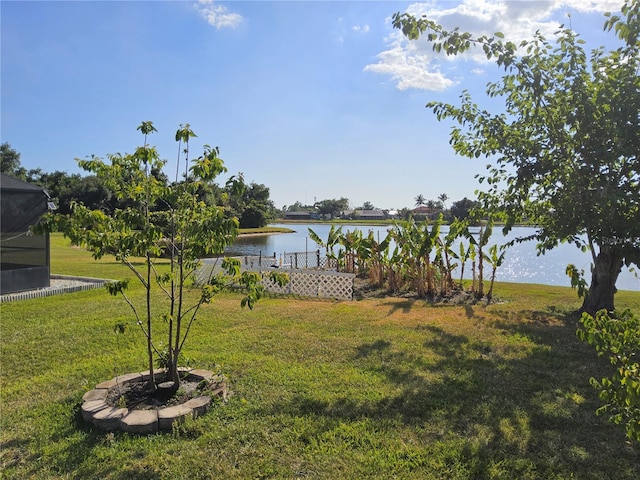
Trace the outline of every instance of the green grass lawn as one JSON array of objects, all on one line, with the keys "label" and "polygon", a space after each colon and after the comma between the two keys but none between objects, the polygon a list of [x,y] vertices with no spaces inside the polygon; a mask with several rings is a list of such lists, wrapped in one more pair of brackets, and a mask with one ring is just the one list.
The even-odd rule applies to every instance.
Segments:
[{"label": "green grass lawn", "polygon": [[[421,301],[391,298],[346,302],[275,298],[263,299],[252,312],[239,307],[240,296],[225,293],[205,307],[184,351],[196,367],[220,370],[228,377],[233,395],[228,403],[170,433],[147,436],[100,432],[79,417],[82,394],[102,380],[145,368],[145,340],[132,326],[123,336],[112,333],[114,323],[131,320],[125,301],[97,290],[1,304],[1,358],[0,463],[2,478],[73,479],[202,479],[214,478],[353,479],[363,478],[398,479],[640,479],[640,446],[626,442],[623,430],[594,415],[599,401],[588,381],[591,376],[602,377],[610,371],[608,363],[575,337],[577,318],[572,312],[581,304],[571,289],[534,285],[498,284],[495,292],[502,302],[491,306],[430,306]],[[126,277],[126,270],[110,259],[94,262],[88,253],[68,246],[59,236],[52,239],[52,272],[107,278]],[[640,292],[620,292],[616,304],[640,312]],[[132,297],[142,298],[142,289],[133,288]]]}]

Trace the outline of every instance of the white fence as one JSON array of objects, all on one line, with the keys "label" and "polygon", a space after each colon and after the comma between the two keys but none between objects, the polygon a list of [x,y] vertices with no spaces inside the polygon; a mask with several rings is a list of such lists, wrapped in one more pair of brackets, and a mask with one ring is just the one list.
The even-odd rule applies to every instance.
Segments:
[{"label": "white fence", "polygon": [[[241,269],[246,270],[261,271],[263,282],[266,291],[277,294],[294,295],[309,297],[328,298],[346,300],[353,300],[353,294],[355,274],[349,273],[342,273],[333,271],[300,269],[279,268],[278,271],[289,274],[289,282],[281,287],[269,279],[269,272],[275,270],[271,268],[259,267],[254,263],[241,261]],[[196,277],[196,283],[206,283],[211,276],[221,271],[221,260],[216,263],[203,263],[195,273]]]},{"label": "white fence", "polygon": [[274,293],[300,295],[300,296],[352,300],[355,274],[325,271],[309,270],[285,270],[289,277],[289,283],[281,287],[273,282],[268,277],[268,272],[263,272],[263,282],[267,291]]}]

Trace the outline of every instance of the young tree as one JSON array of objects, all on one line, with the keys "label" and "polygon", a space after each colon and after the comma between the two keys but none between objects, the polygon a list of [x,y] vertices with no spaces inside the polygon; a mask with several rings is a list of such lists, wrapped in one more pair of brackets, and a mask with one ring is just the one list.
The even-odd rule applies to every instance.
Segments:
[{"label": "young tree", "polygon": [[592,51],[589,58],[577,34],[570,29],[562,28],[551,42],[538,33],[532,41],[524,41],[518,46],[502,39],[502,34],[475,37],[458,29],[449,31],[425,17],[417,19],[408,14],[394,14],[393,24],[412,40],[425,34],[435,51],[455,55],[474,47],[482,48],[486,57],[506,71],[501,79],[488,85],[486,92],[489,97],[504,98],[505,110],[495,115],[477,106],[467,91],[462,93],[460,107],[436,101],[428,104],[439,120],[452,119],[460,125],[452,130],[450,142],[457,153],[470,157],[495,157],[495,164],[488,166],[488,174],[479,179],[488,183],[488,190],[478,196],[486,208],[503,211],[507,232],[516,222],[526,219],[537,225],[538,250],[541,254],[567,240],[592,253],[593,265],[590,288],[582,306],[583,311],[594,312],[600,309],[614,310],[615,284],[622,266],[640,263],[640,103],[640,41],[640,0],[628,0],[622,8],[622,16],[609,15],[604,29],[614,30],[623,44],[617,49],[606,52],[602,47]]},{"label": "young tree", "polygon": [[[189,161],[189,140],[195,135],[187,125],[181,126],[176,135],[186,165],[185,180],[168,185],[151,172],[165,165],[155,148],[147,144],[147,136],[156,131],[151,122],[143,122],[138,128],[144,136],[144,144],[132,154],[108,155],[109,163],[93,156],[86,160],[77,160],[82,168],[96,175],[119,200],[128,200],[127,206],[115,209],[111,214],[75,203],[70,215],[51,215],[40,222],[40,228],[49,230],[60,229],[74,244],[86,247],[96,259],[111,254],[131,271],[145,288],[145,298],[141,306],[125,293],[129,281],[120,281],[107,285],[111,295],[121,294],[131,308],[135,318],[147,341],[147,358],[151,385],[155,389],[154,358],[166,369],[173,389],[177,389],[180,381],[178,364],[185,341],[201,307],[224,285],[224,279],[216,277],[200,288],[197,296],[190,295],[192,275],[203,257],[223,253],[225,247],[233,243],[238,231],[238,220],[225,215],[224,207],[207,204],[197,197],[201,187],[226,170],[217,148],[205,145],[203,155]],[[241,304],[251,307],[261,294],[262,288],[255,273],[245,272],[240,275],[238,263],[228,262],[238,284],[246,286],[249,292]],[[161,318],[166,325],[166,343],[157,338],[155,324]],[[170,264],[168,268],[160,266],[168,256]],[[161,203],[163,209],[153,209]],[[164,304],[155,305],[164,298]],[[279,284],[284,278],[276,278]]]}]

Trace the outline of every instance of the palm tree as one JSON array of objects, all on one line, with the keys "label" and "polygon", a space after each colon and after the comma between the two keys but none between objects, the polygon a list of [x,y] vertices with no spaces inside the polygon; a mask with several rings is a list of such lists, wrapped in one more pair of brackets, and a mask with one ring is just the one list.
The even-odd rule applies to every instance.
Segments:
[{"label": "palm tree", "polygon": [[425,197],[421,194],[420,194],[415,197],[415,206],[417,207],[421,206],[425,204]]},{"label": "palm tree", "polygon": [[439,199],[442,203],[445,211],[446,211],[446,202],[449,198],[447,194],[445,193],[443,193],[438,196],[438,201]]}]

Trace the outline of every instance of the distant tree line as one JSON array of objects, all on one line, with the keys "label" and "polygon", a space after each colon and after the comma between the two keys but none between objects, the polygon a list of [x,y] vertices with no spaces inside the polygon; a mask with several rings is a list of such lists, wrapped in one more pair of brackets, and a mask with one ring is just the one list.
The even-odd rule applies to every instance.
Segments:
[{"label": "distant tree line", "polygon": [[[1,164],[1,172],[27,182],[41,186],[46,189],[56,206],[59,214],[70,214],[73,202],[80,203],[90,209],[97,209],[111,215],[117,208],[127,207],[127,200],[117,198],[96,175],[69,174],[63,171],[45,172],[40,168],[28,170],[21,165],[20,153],[11,147],[6,141],[0,146]],[[208,205],[223,205],[228,218],[238,217],[241,228],[257,228],[265,226],[276,217],[276,209],[270,198],[269,188],[264,185],[253,182],[246,184],[241,173],[231,178],[234,179],[223,186],[213,183],[201,186],[197,192],[198,197]],[[167,175],[162,170],[152,169],[151,174],[164,185],[171,185]],[[243,191],[242,195],[233,195],[231,190],[239,187]],[[160,203],[153,207],[161,211],[164,207]]]},{"label": "distant tree line", "polygon": [[[450,198],[444,193],[439,196],[437,201],[427,199],[421,194],[415,197],[415,207],[426,207],[423,212],[418,212],[414,209],[405,207],[394,212],[385,209],[381,210],[387,218],[395,218],[401,220],[408,220],[412,218],[416,220],[436,219],[441,213],[445,221],[463,220],[467,218],[472,210],[480,204],[476,201],[465,198],[451,203],[451,207],[447,208],[446,201]],[[277,213],[284,218],[288,212],[308,212],[320,218],[348,218],[350,214],[344,212],[378,210],[371,202],[365,201],[362,205],[350,211],[348,198],[342,197],[338,199],[326,199],[316,202],[312,205],[305,205],[298,201],[291,205],[285,205]]]}]

